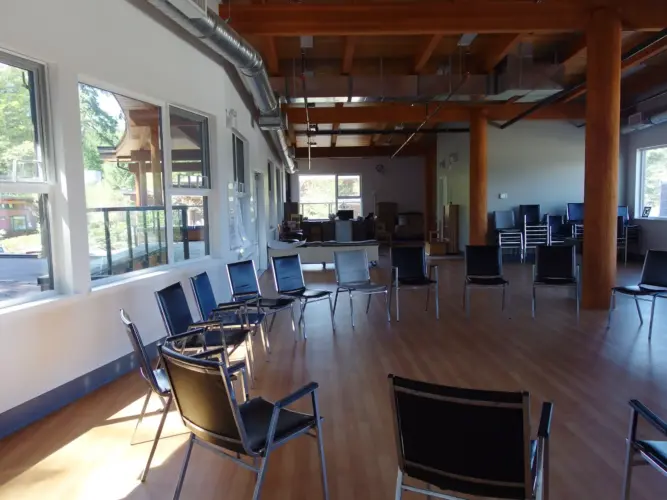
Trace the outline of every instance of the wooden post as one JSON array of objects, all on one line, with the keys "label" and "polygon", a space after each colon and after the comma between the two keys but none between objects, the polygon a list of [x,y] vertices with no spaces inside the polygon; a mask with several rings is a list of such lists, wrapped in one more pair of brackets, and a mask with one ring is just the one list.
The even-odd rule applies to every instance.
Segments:
[{"label": "wooden post", "polygon": [[161,161],[162,161],[160,147],[159,129],[157,124],[151,128],[151,140],[150,144],[151,156],[151,167],[153,190],[153,205],[160,206],[164,205],[163,196],[163,190],[162,181],[163,173]]},{"label": "wooden post", "polygon": [[620,130],[621,39],[621,20],[611,9],[598,9],[593,12],[587,30],[588,61],[587,72],[586,124],[584,241],[582,306],[587,309],[607,309],[609,305],[610,289],[615,285],[617,248],[616,235],[618,195],[618,169]]},{"label": "wooden post", "polygon": [[437,216],[436,212],[437,168],[437,141],[433,141],[432,145],[429,145],[425,156],[424,177],[424,236],[427,242],[429,238],[429,232],[436,230],[436,224]]},{"label": "wooden post", "polygon": [[141,206],[143,207],[149,205],[148,199],[147,184],[147,179],[145,162],[139,160],[138,164],[139,180],[139,197],[137,201],[137,206]]},{"label": "wooden post", "polygon": [[470,218],[469,245],[485,245],[487,241],[487,227],[488,223],[487,204],[487,118],[482,110],[473,110],[470,117],[470,128],[471,132],[470,139],[469,208]]}]

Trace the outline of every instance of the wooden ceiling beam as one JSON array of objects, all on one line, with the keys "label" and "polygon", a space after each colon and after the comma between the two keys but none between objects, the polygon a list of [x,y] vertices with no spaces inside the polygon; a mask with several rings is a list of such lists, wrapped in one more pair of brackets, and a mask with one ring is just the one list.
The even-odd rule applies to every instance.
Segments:
[{"label": "wooden ceiling beam", "polygon": [[345,37],[343,54],[341,68],[341,74],[345,75],[349,75],[352,69],[353,62],[356,43],[355,37],[350,36]]},{"label": "wooden ceiling beam", "polygon": [[280,69],[279,58],[275,42],[275,38],[270,36],[264,38],[263,42],[264,46],[264,57],[268,71],[271,76],[280,76]]},{"label": "wooden ceiling beam", "polygon": [[[362,146],[360,147],[341,147],[329,148],[311,147],[311,158],[345,158],[380,157],[389,157],[397,151],[397,146]],[[399,156],[420,156],[424,154],[424,145],[422,144],[417,147],[408,146],[402,150]],[[296,159],[308,159],[308,152],[307,148],[295,148]]]},{"label": "wooden ceiling beam", "polygon": [[432,54],[442,39],[443,35],[438,34],[427,37],[422,43],[416,55],[415,55],[413,71],[416,75],[422,73]]},{"label": "wooden ceiling beam", "polygon": [[[535,33],[584,31],[592,8],[592,3],[579,0],[566,0],[546,2],[503,2],[484,0],[473,0],[466,2],[430,2],[425,0],[412,3],[336,3],[299,4],[289,3],[256,5],[252,4],[235,4],[231,24],[233,28],[245,35],[280,36],[335,36],[358,35],[367,36],[390,35],[421,35],[473,33]],[[662,0],[598,0],[597,4],[607,4],[618,10],[627,30],[659,30],[667,26],[667,3]],[[226,7],[221,5],[221,15],[226,16]]]},{"label": "wooden ceiling beam", "polygon": [[524,35],[520,33],[518,34],[510,34],[498,35],[492,46],[485,52],[481,56],[478,64],[479,70],[485,73],[491,73],[493,70],[503,59],[522,39]]},{"label": "wooden ceiling beam", "polygon": [[637,96],[647,93],[658,87],[663,87],[667,85],[667,66],[651,66],[623,80],[622,85],[622,101],[624,106],[630,105],[636,100]]},{"label": "wooden ceiling beam", "polygon": [[587,49],[587,41],[585,35],[581,35],[569,45],[559,62],[564,65],[568,64],[576,58],[582,55]]},{"label": "wooden ceiling beam", "polygon": [[[371,106],[345,107],[317,107],[309,109],[310,123],[316,124],[373,123],[421,123],[429,113],[435,109],[436,105],[432,103],[428,106],[412,106],[408,104],[379,104]],[[471,109],[485,108],[490,120],[504,121],[510,119],[528,109],[533,104],[523,104],[517,103],[505,105],[479,106],[471,106],[454,103],[446,103],[432,118],[431,123],[468,121]],[[542,109],[529,116],[528,119],[580,119],[585,118],[585,106],[579,102],[570,104],[549,106]],[[303,107],[285,107],[289,123],[306,123],[306,114]]]}]

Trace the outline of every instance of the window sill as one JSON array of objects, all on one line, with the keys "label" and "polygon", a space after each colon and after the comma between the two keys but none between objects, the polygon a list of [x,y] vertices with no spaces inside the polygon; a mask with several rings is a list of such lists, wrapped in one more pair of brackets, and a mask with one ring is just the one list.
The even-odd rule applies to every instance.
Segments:
[{"label": "window sill", "polygon": [[640,221],[663,221],[663,222],[667,221],[667,217],[643,217],[634,220],[635,222]]}]

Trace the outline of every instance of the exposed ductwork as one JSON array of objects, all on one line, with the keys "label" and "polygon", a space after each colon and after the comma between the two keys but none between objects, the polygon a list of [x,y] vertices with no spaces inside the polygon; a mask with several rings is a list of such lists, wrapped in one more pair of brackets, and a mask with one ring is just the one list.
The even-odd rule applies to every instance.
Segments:
[{"label": "exposed ductwork", "polygon": [[296,166],[289,147],[279,103],[273,91],[261,56],[252,46],[222,20],[218,15],[205,10],[191,0],[145,0],[211,49],[236,67],[245,85],[251,94],[260,114],[259,120],[260,128],[270,132],[276,141],[287,169],[291,173],[295,172]]}]

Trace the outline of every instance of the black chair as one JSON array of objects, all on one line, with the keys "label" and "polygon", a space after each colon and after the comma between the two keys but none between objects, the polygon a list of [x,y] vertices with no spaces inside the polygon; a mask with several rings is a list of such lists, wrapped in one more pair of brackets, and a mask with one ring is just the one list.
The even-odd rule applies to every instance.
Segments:
[{"label": "black chair", "polygon": [[469,316],[470,303],[469,288],[497,288],[502,287],[502,310],[505,310],[506,294],[506,288],[510,283],[503,277],[502,270],[502,254],[499,246],[489,245],[467,245],[465,253],[465,266],[466,274],[464,284],[463,299],[463,303],[467,316]]},{"label": "black chair", "polygon": [[549,237],[549,244],[553,245],[558,244],[563,244],[569,238],[571,238],[571,229],[569,230],[563,220],[563,216],[557,215],[546,215],[546,223],[548,227]]},{"label": "black chair", "polygon": [[572,224],[577,223],[583,223],[584,219],[584,203],[567,203],[566,210],[566,214],[567,222]]},{"label": "black chair", "polygon": [[210,281],[208,274],[205,272],[190,278],[190,282],[202,320],[212,320],[220,322],[228,329],[239,328],[246,328],[251,327],[254,334],[259,330],[265,355],[270,354],[270,345],[264,331],[263,326],[265,315],[259,311],[255,312],[248,312],[248,303],[241,305],[241,302],[221,303],[217,303]]},{"label": "black chair", "polygon": [[306,306],[310,303],[328,299],[329,303],[332,329],[335,334],[335,327],[333,305],[331,297],[332,292],[325,290],[315,290],[306,288],[299,254],[285,256],[272,257],[272,263],[275,287],[278,293],[281,297],[289,298],[299,300],[300,304],[300,308],[299,329],[302,333],[304,339],[307,338],[306,332],[305,313]]},{"label": "black chair", "polygon": [[[178,282],[154,293],[168,334],[167,339],[173,339],[177,334],[199,332],[200,336],[191,336],[179,344],[181,349],[188,352],[205,350],[209,348],[216,348],[223,347],[225,351],[226,362],[229,362],[229,357],[241,346],[245,346],[245,356],[248,363],[248,370],[253,376],[253,353],[251,343],[250,328],[240,328],[235,325],[230,328],[222,324],[220,320],[212,320],[195,322],[192,317],[182,285]],[[245,304],[235,304],[242,318],[245,314]]]},{"label": "black chair", "polygon": [[[629,433],[626,443],[626,452],[625,471],[623,485],[623,500],[629,500],[630,497],[632,466],[649,464],[667,477],[667,423],[639,401],[632,399],[629,403],[631,410],[631,415]],[[659,440],[637,440],[637,430],[638,420],[640,416],[662,435],[663,439]]]},{"label": "black chair", "polygon": [[[396,320],[400,322],[400,307],[399,290],[421,289],[426,288],[427,293],[425,311],[428,311],[430,299],[431,289],[435,287],[435,305],[436,319],[439,319],[439,288],[438,265],[429,265],[427,270],[427,263],[425,249],[423,246],[396,246],[391,249],[392,279],[393,286],[390,290],[389,299],[389,307],[391,311],[392,297],[394,290],[396,295]],[[435,270],[435,279],[433,279],[433,273]]]},{"label": "black chair", "polygon": [[506,210],[504,211],[493,211],[493,219],[497,237],[497,242],[503,252],[507,250],[514,254],[517,250],[521,261],[523,261],[524,255],[524,231],[520,228],[516,227],[514,210]]},{"label": "black chair", "polygon": [[660,297],[664,298],[667,297],[667,251],[661,250],[648,250],[644,263],[639,284],[635,286],[619,286],[612,288],[608,320],[608,328],[611,324],[612,312],[615,308],[616,296],[617,293],[633,297],[635,302],[641,325],[643,323],[643,318],[639,304],[639,300],[652,301],[649,329],[649,338],[651,340],[655,305],[656,299]]},{"label": "black chair", "polygon": [[519,214],[521,223],[525,225],[538,225],[541,223],[540,204],[535,204],[531,205],[519,205]]},{"label": "black chair", "polygon": [[238,262],[232,263],[226,265],[227,273],[233,300],[244,302],[250,306],[254,306],[267,317],[272,316],[268,329],[271,333],[276,318],[276,314],[284,310],[290,309],[292,330],[296,332],[294,317],[294,304],[296,300],[293,298],[263,298],[257,275],[253,260],[247,260]]},{"label": "black chair", "polygon": [[[549,484],[549,438],[553,407],[552,403],[543,402],[537,440],[531,440],[530,415],[530,398],[528,392],[505,392],[457,388],[416,381],[389,375],[398,455],[398,471],[395,500],[401,500],[403,490],[439,498],[456,499],[449,492],[487,498],[526,499],[548,500]],[[428,488],[407,485],[404,481],[407,477],[425,482]],[[448,494],[431,491],[433,485]]]},{"label": "black chair", "polygon": [[[316,392],[319,384],[312,382],[274,404],[260,397],[251,399],[240,405],[237,401],[231,379],[232,374],[243,368],[243,363],[228,367],[224,362],[212,360],[206,352],[191,358],[180,354],[167,346],[161,346],[160,352],[178,409],[184,424],[191,432],[174,496],[174,500],[179,499],[194,443],[213,450],[258,475],[252,500],[258,500],[269,460],[273,451],[294,437],[305,435],[317,437],[321,463],[324,498],[328,500],[328,493],[323,443],[321,435],[321,425]],[[300,413],[286,408],[309,395],[312,402],[312,414]],[[261,465],[257,467],[256,460],[261,460]]]},{"label": "black chair", "polygon": [[579,318],[580,302],[579,281],[579,268],[576,263],[576,254],[575,247],[571,245],[569,246],[540,246],[536,247],[536,263],[533,267],[532,308],[532,316],[535,317],[536,307],[536,290],[540,287],[561,287],[574,288],[576,297],[576,307],[577,321]]}]

